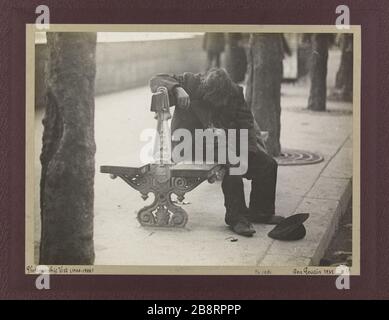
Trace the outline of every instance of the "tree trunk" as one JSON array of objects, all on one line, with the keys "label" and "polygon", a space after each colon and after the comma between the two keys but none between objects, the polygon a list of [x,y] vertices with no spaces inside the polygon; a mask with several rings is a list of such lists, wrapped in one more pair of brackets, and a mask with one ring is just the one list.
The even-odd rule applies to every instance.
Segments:
[{"label": "tree trunk", "polygon": [[326,102],[327,88],[326,84],[327,76],[328,47],[329,45],[329,34],[313,34],[311,38],[312,50],[311,56],[310,77],[311,83],[310,90],[310,94],[308,102],[308,109],[316,111],[326,111]]},{"label": "tree trunk", "polygon": [[282,41],[281,34],[251,34],[248,52],[248,77],[246,93],[246,98],[247,102],[254,114],[255,119],[261,130],[268,131],[268,138],[266,142],[266,146],[269,153],[273,156],[277,156],[281,153],[280,136],[281,125],[280,121],[281,109],[280,103],[281,89],[281,84],[283,73],[282,61],[283,57]]},{"label": "tree trunk", "polygon": [[340,42],[341,49],[341,62],[338,71],[336,75],[336,89],[340,90],[340,94],[342,99],[346,101],[352,101],[353,91],[353,34],[341,34],[341,44]]},{"label": "tree trunk", "polygon": [[49,51],[48,77],[45,116],[43,122],[44,127],[41,160],[42,167],[41,182],[41,218],[42,228],[40,250],[40,264],[87,264],[94,264],[93,227],[94,184],[95,162],[94,157],[96,148],[94,138],[94,92],[96,33],[55,33],[47,32],[47,44]]}]

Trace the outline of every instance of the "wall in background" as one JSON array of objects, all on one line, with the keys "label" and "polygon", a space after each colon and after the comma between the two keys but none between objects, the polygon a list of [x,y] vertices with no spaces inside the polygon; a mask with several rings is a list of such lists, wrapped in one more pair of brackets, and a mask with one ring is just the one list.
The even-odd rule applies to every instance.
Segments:
[{"label": "wall in background", "polygon": [[[202,36],[197,36],[192,38],[145,41],[119,42],[98,42],[96,50],[97,69],[96,80],[96,95],[105,94],[147,85],[150,78],[157,73],[181,73],[186,71],[193,72],[199,72],[203,71],[206,65],[206,56],[202,49]],[[36,46],[36,66],[35,73],[36,95],[35,100],[37,109],[44,105],[45,82],[45,66],[47,59],[47,47],[45,43],[38,43]]]},{"label": "wall in background", "polygon": [[157,73],[181,73],[186,71],[195,72],[203,71],[205,67],[205,54],[202,50],[202,37],[195,38],[164,40],[157,41],[135,42],[98,43],[97,56],[96,94],[101,94],[147,85],[150,78]]}]

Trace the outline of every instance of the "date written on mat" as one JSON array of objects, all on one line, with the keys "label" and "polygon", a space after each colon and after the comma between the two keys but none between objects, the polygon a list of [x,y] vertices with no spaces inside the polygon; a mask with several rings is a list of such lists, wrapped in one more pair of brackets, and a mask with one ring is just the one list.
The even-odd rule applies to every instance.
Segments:
[{"label": "date written on mat", "polygon": [[197,305],[193,305],[189,308],[172,306],[159,306],[155,303],[154,306],[149,306],[147,309],[147,315],[168,315],[176,317],[176,318],[183,314],[200,315],[236,315],[241,309],[241,305],[233,304],[235,305],[229,304],[225,304],[215,305],[209,304],[205,305],[201,304]]}]

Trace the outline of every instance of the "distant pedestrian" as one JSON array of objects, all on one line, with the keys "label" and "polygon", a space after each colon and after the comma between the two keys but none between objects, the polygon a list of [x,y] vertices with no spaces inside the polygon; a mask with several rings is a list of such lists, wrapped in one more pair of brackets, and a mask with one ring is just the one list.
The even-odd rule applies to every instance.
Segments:
[{"label": "distant pedestrian", "polygon": [[203,48],[207,53],[207,70],[212,69],[210,68],[215,67],[219,68],[220,66],[220,60],[221,54],[224,50],[225,46],[225,38],[223,33],[205,33],[204,35],[203,44]]},{"label": "distant pedestrian", "polygon": [[243,37],[242,33],[228,33],[226,36],[226,43],[227,41],[225,61],[226,63],[225,67],[230,76],[232,80],[236,83],[242,82],[244,80],[247,69],[247,59],[245,50],[242,43]]}]

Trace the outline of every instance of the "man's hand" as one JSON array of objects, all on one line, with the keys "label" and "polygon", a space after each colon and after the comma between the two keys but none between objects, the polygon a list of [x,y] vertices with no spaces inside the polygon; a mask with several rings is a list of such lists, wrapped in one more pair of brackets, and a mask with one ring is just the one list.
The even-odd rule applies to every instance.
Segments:
[{"label": "man's hand", "polygon": [[190,103],[190,99],[188,93],[181,87],[177,87],[174,89],[174,93],[176,98],[176,103],[177,107],[181,108],[185,110],[189,108]]}]

